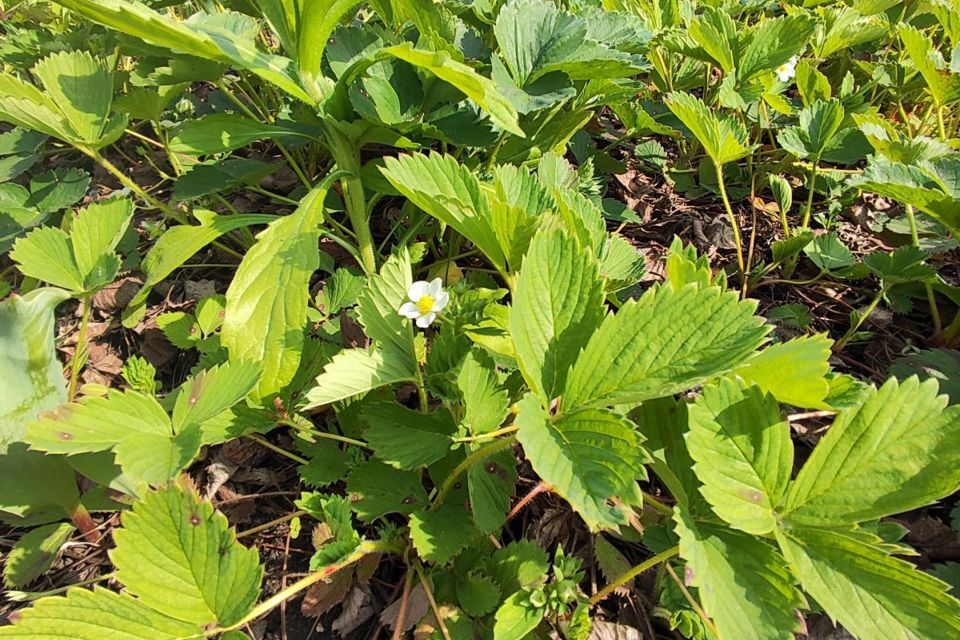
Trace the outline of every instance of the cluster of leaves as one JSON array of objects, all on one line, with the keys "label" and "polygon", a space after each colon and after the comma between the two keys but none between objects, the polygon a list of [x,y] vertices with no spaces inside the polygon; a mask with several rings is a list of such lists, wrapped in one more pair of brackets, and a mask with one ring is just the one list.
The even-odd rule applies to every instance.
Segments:
[{"label": "cluster of leaves", "polygon": [[[18,290],[0,303],[0,522],[26,530],[5,560],[4,580],[19,589],[47,571],[75,532],[94,543],[100,536],[91,512],[123,511],[110,556],[118,589],[78,587],[36,600],[0,637],[245,638],[244,627],[284,600],[322,581],[369,577],[385,555],[394,556],[408,572],[401,607],[417,587],[432,605],[422,620],[445,638],[589,637],[593,607],[641,571],[662,564],[656,585],[671,625],[691,638],[792,638],[806,612],[824,612],[860,639],[960,636],[960,604],[946,583],[899,558],[913,553],[886,517],[933,504],[960,489],[960,410],[910,371],[957,368],[942,353],[917,359],[879,387],[831,370],[830,354],[868,336],[863,323],[882,301],[901,311],[926,298],[939,340],[960,336],[960,317],[940,327],[939,309],[960,299],[929,262],[960,240],[960,160],[954,145],[959,64],[938,51],[960,43],[960,7],[882,2],[791,4],[605,0],[601,3],[519,0],[497,3],[258,0],[188,5],[120,0],[59,0],[34,8],[35,27],[12,26],[0,53],[0,119],[15,128],[0,134],[0,246]],[[239,545],[225,518],[191,489],[185,471],[210,447],[246,436],[296,460],[303,488],[296,513],[312,520],[314,551],[307,576],[259,604],[262,571],[255,551]],[[121,316],[127,328],[141,324],[157,286],[209,247],[237,261],[225,291],[153,319],[165,336],[197,364],[169,386],[144,359],[130,357],[122,372],[127,388],[80,387],[93,298],[127,269],[139,268],[143,283]],[[606,225],[635,215],[605,197],[606,174],[622,171],[617,146],[691,198],[714,192],[722,201],[737,252],[737,269],[718,273],[693,247],[673,242],[660,284],[640,286],[647,265],[630,241]],[[798,266],[830,280],[880,283],[837,342],[820,333],[780,341],[747,294],[777,268],[788,278]],[[581,556],[524,539],[503,544],[522,470],[573,510],[591,532],[607,588],[588,594]],[[896,250],[858,257],[841,241],[836,216],[863,191],[900,202],[908,228]],[[437,326],[421,332],[398,311],[423,275],[443,280],[450,296]],[[754,208],[775,217],[783,233],[762,259],[744,250],[734,203],[749,194]],[[127,190],[72,211],[91,185],[89,173],[79,168],[32,171],[39,158],[78,152]],[[797,471],[789,408],[833,416],[833,422]],[[145,189],[111,161],[119,143],[139,144],[169,191]],[[79,300],[80,333],[65,376],[54,342],[55,307]],[[234,190],[259,195],[274,213],[239,213],[226,197]],[[639,543],[651,558],[632,569],[620,551]],[[790,220],[796,178],[805,179],[806,205]],[[293,439],[295,454],[262,438],[277,430]],[[269,186],[286,171],[296,186],[281,194]],[[319,249],[322,239],[343,250],[341,264]],[[802,308],[780,310],[801,327]],[[643,491],[648,486],[668,494],[666,504]],[[755,196],[767,184],[774,204]],[[897,125],[882,109],[897,105]],[[603,130],[611,113],[621,128]],[[138,238],[151,244],[140,261]]]}]

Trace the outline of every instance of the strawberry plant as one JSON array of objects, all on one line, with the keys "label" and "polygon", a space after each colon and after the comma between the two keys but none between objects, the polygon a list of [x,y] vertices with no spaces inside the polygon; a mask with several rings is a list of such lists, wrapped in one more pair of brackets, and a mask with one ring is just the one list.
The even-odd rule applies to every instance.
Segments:
[{"label": "strawberry plant", "polygon": [[864,640],[960,637],[956,539],[960,469],[960,412],[955,401],[960,294],[955,272],[958,232],[958,8],[951,3],[745,3],[656,0],[454,2],[38,0],[0,6],[0,535],[7,603],[0,608],[0,638],[281,638],[306,637],[539,638],[670,637],[763,640],[842,632]]}]

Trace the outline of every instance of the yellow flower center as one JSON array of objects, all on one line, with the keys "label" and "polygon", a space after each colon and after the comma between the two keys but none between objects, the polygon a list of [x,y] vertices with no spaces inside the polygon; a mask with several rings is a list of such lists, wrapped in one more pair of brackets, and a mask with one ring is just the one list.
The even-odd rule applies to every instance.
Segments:
[{"label": "yellow flower center", "polygon": [[417,308],[420,315],[425,315],[429,313],[433,310],[435,302],[434,298],[428,295],[423,295],[416,303]]}]

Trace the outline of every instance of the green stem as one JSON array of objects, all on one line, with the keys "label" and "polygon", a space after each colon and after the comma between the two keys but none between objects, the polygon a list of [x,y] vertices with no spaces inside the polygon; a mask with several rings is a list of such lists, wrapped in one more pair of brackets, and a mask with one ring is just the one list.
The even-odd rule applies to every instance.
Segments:
[{"label": "green stem", "polygon": [[476,442],[481,440],[485,440],[513,433],[517,431],[519,427],[515,425],[511,425],[497,430],[472,436],[460,438],[456,438],[454,441],[458,443]]},{"label": "green stem", "polygon": [[362,183],[359,178],[360,170],[360,156],[358,147],[332,123],[325,121],[323,126],[329,150],[338,168],[351,175],[341,180],[344,201],[349,219],[355,235],[360,255],[360,264],[367,274],[377,273],[377,262]]},{"label": "green stem", "polygon": [[652,496],[644,492],[643,495],[643,503],[649,506],[662,515],[673,516],[674,512],[674,509],[661,502]]},{"label": "green stem", "polygon": [[100,576],[46,591],[40,592],[19,592],[7,591],[5,595],[10,600],[17,602],[31,602],[43,598],[58,595],[72,589],[86,586],[106,581],[115,577],[115,573],[111,572]]},{"label": "green stem", "polygon": [[442,503],[445,497],[452,489],[459,477],[478,461],[491,456],[498,452],[511,446],[516,442],[516,436],[511,436],[486,444],[467,456],[461,463],[457,465],[444,481],[438,493],[430,507],[430,510],[436,510]]},{"label": "green stem", "polygon": [[655,555],[642,563],[633,567],[617,578],[610,583],[604,588],[591,597],[589,603],[592,606],[597,604],[607,597],[617,589],[626,584],[641,574],[679,554],[679,546],[674,546],[664,551]]},{"label": "green stem", "polygon": [[341,442],[347,444],[358,446],[365,449],[371,449],[367,442],[336,434],[320,431],[306,424],[299,424],[293,419],[285,418],[278,421],[279,423],[310,435],[311,436]]},{"label": "green stem", "polygon": [[875,309],[885,294],[886,290],[886,286],[882,286],[877,295],[860,316],[855,324],[847,330],[847,332],[834,344],[832,349],[835,353],[840,351],[859,329],[863,324],[867,318]]},{"label": "green stem", "polygon": [[944,109],[943,105],[940,105],[937,109],[937,118],[938,132],[941,140],[945,142],[947,141],[947,138],[943,115]]},{"label": "green stem", "polygon": [[[936,302],[934,292],[930,282],[924,282],[924,286],[934,327],[934,338],[937,339],[942,335],[942,323]],[[914,208],[912,205],[906,205],[906,212],[910,228],[912,245],[919,248],[920,244],[919,237]]]},{"label": "green stem", "polygon": [[818,163],[819,159],[815,159],[812,164],[808,187],[808,195],[804,215],[802,221],[801,228],[804,229],[808,228],[812,210],[812,203],[815,191],[815,185],[818,169]]},{"label": "green stem", "polygon": [[368,555],[376,553],[402,553],[401,549],[395,544],[382,541],[369,541],[361,543],[355,551],[342,560],[310,574],[289,585],[255,607],[238,622],[228,627],[216,629],[206,632],[206,637],[212,637],[227,631],[239,629],[268,613],[285,601],[316,583],[329,577],[338,571],[357,562]]},{"label": "green stem", "polygon": [[253,535],[260,532],[268,530],[276,526],[300,516],[307,515],[308,512],[304,510],[297,510],[290,513],[262,524],[256,526],[236,534],[236,538],[239,539]]},{"label": "green stem", "polygon": [[305,465],[310,464],[308,460],[284,449],[270,442],[258,434],[249,434],[243,437],[255,442],[268,449],[301,465]]},{"label": "green stem", "polygon": [[183,224],[187,224],[188,222],[183,214],[155,198],[144,190],[132,180],[122,171],[114,165],[96,150],[88,147],[77,147],[80,151],[87,155],[98,163],[121,183],[125,187],[151,206],[161,211],[167,216]]},{"label": "green stem", "polygon": [[83,354],[86,348],[86,341],[87,331],[92,309],[91,297],[88,293],[81,298],[82,311],[81,322],[78,333],[77,340],[73,356],[71,359],[71,369],[67,395],[70,402],[75,399],[77,382],[82,360],[84,359]]},{"label": "green stem", "polygon": [[720,194],[727,214],[729,219],[736,247],[738,265],[741,275],[745,275],[745,264],[741,237],[738,223],[732,209],[725,187],[721,164],[714,162],[715,166]]}]

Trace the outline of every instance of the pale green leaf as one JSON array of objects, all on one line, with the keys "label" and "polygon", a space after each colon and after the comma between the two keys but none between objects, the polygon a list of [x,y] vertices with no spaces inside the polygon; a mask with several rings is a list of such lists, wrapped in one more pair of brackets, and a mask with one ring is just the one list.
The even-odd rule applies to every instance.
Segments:
[{"label": "pale green leaf", "polygon": [[76,265],[68,235],[57,227],[40,227],[17,240],[9,256],[18,264],[18,268],[23,274],[44,282],[75,292],[84,291],[84,276]]},{"label": "pale green leaf", "polygon": [[216,416],[242,400],[255,386],[260,375],[260,367],[256,362],[230,361],[199,372],[193,376],[179,389],[172,415],[172,421],[175,431],[180,432],[192,425],[198,425]]},{"label": "pale green leaf", "polygon": [[504,268],[505,258],[496,234],[493,228],[489,203],[478,180],[467,167],[460,164],[451,156],[433,153],[429,155],[419,154],[401,155],[397,158],[387,157],[382,172],[392,185],[418,207],[454,229],[474,244],[496,265]]},{"label": "pale green leaf", "polygon": [[793,452],[789,424],[781,416],[777,402],[758,388],[739,381],[726,378],[707,388],[689,410],[689,431],[685,439],[690,455],[696,462],[694,469],[703,486],[699,490],[713,508],[714,512],[733,527],[757,536],[768,533],[777,525],[776,508],[784,496],[792,472]]},{"label": "pale green leaf", "polygon": [[53,411],[42,414],[38,420],[28,425],[25,440],[35,449],[49,453],[66,454],[86,453],[113,450],[120,468],[133,478],[155,485],[164,484],[188,465],[199,450],[200,442],[199,427],[176,432],[163,408],[155,398],[135,391],[120,392],[112,391],[107,397],[89,397],[80,402],[66,404]]},{"label": "pale green leaf", "polygon": [[494,637],[498,640],[523,640],[538,626],[543,619],[546,612],[543,608],[539,608],[529,603],[527,592],[516,592],[505,600],[495,614]]},{"label": "pale green leaf", "polygon": [[257,238],[257,242],[246,253],[227,290],[224,322],[221,331],[221,339],[232,360],[249,360],[262,363],[263,374],[253,396],[259,399],[266,399],[278,393],[293,379],[300,364],[306,326],[310,277],[319,265],[319,226],[323,218],[323,202],[328,188],[325,183],[308,192],[294,213],[274,221]]},{"label": "pale green leaf", "polygon": [[736,75],[738,84],[743,84],[765,72],[771,71],[788,62],[793,56],[801,53],[817,25],[817,21],[808,15],[800,14],[761,20],[750,36],[737,64]]},{"label": "pale green leaf", "polygon": [[742,640],[793,640],[795,631],[800,631],[796,611],[805,607],[804,599],[794,585],[794,578],[787,569],[785,560],[774,548],[759,538],[716,525],[698,522],[681,510],[675,518],[676,532],[679,537],[680,555],[686,561],[685,582],[696,588],[705,611],[714,621],[721,637]]},{"label": "pale green leaf", "polygon": [[744,361],[762,344],[769,329],[759,317],[754,316],[755,302],[739,300],[735,292],[723,292],[720,288],[689,285],[679,290],[666,286],[647,291],[639,300],[626,302],[616,314],[609,314],[591,338],[568,376],[563,399],[565,409],[587,406],[635,403],[679,393],[733,369]]},{"label": "pale green leaf", "polygon": [[22,128],[39,132],[64,140],[70,138],[70,126],[51,99],[36,87],[9,73],[0,73],[0,120],[4,121]]},{"label": "pale green leaf", "polygon": [[187,121],[170,141],[169,147],[173,152],[194,155],[205,155],[226,152],[243,147],[260,139],[295,136],[310,138],[309,135],[300,129],[281,125],[265,124],[243,115],[227,113],[214,113],[192,120]]},{"label": "pale green leaf", "polygon": [[553,491],[567,500],[592,530],[617,527],[627,523],[631,508],[640,505],[642,500],[637,481],[645,476],[643,465],[647,458],[640,444],[640,438],[632,422],[614,412],[598,409],[586,409],[553,417],[546,414],[535,396],[527,395],[520,403],[516,423],[519,428],[517,436],[529,461],[541,479],[550,485]]},{"label": "pale green leaf", "polygon": [[72,251],[79,271],[83,276],[86,290],[96,289],[112,281],[119,269],[119,258],[114,252],[125,232],[132,218],[134,209],[133,202],[126,198],[112,198],[91,204],[80,211],[73,221],[70,232]]},{"label": "pale green leaf", "polygon": [[66,400],[66,388],[62,368],[56,357],[54,342],[55,306],[68,297],[67,292],[51,288],[38,288],[24,296],[12,295],[0,304],[0,376],[4,381],[4,391],[0,396],[0,454],[6,451],[7,445],[22,438],[26,423],[43,411],[53,409]]},{"label": "pale green leaf", "polygon": [[144,275],[144,284],[131,301],[123,316],[123,325],[129,328],[135,326],[143,316],[147,297],[154,286],[162,281],[201,249],[225,233],[241,227],[257,224],[267,224],[276,220],[276,216],[261,214],[244,214],[221,216],[205,210],[194,210],[194,214],[200,221],[201,225],[177,225],[166,230],[154,244],[143,260],[140,267]]},{"label": "pale green leaf", "polygon": [[126,592],[138,597],[140,602],[173,619],[200,625],[228,626],[240,620],[250,609],[259,595],[262,572],[257,551],[240,546],[225,516],[215,510],[212,504],[192,492],[173,486],[163,491],[149,493],[121,518],[122,527],[113,532],[116,545],[110,556],[116,569],[117,579],[124,585]]},{"label": "pale green leaf", "polygon": [[317,385],[306,394],[307,408],[310,409],[355,396],[392,384],[414,380],[415,372],[406,367],[405,363],[400,362],[377,349],[346,349],[335,355],[317,378]]},{"label": "pale green leaf", "polygon": [[63,596],[43,598],[33,606],[20,612],[20,618],[16,624],[0,628],[0,638],[19,640],[59,640],[67,638],[71,640],[181,640],[193,638],[202,638],[202,632],[197,625],[168,617],[148,607],[128,594],[117,594],[102,588],[91,590],[72,588]]},{"label": "pale green leaf", "polygon": [[801,408],[826,408],[825,400],[830,391],[830,384],[827,378],[832,341],[823,333],[812,336],[804,336],[770,346],[756,354],[734,373],[749,383],[756,384],[764,391],[773,395],[779,402]]},{"label": "pale green leaf", "polygon": [[746,133],[742,125],[737,121],[714,113],[698,98],[688,93],[674,92],[667,95],[667,106],[693,134],[713,161],[720,166],[746,156],[750,151]]},{"label": "pale green leaf", "polygon": [[111,68],[107,60],[92,56],[89,52],[76,50],[56,52],[40,60],[32,71],[42,82],[47,95],[51,98],[70,125],[75,140],[94,144],[98,142],[105,130],[110,115],[114,88]]},{"label": "pale green leaf", "polygon": [[960,487],[960,407],[953,406],[945,410],[946,396],[937,396],[938,388],[935,381],[920,383],[915,376],[900,383],[891,378],[878,390],[871,387],[859,405],[841,412],[800,471],[787,497],[784,513],[791,523],[818,526],[838,526],[871,520],[921,507],[953,493]]},{"label": "pale green leaf", "polygon": [[485,350],[475,347],[466,356],[457,375],[457,386],[460,391],[464,407],[464,415],[462,422],[472,436],[490,432],[498,428],[507,417],[509,410],[509,398],[507,390],[500,383],[492,357]]},{"label": "pale green leaf", "polygon": [[569,369],[601,321],[604,311],[604,292],[596,260],[574,237],[558,229],[535,235],[517,278],[510,317],[510,326],[520,369],[528,384],[546,404],[563,389]]},{"label": "pale green leaf", "polygon": [[922,638],[926,640],[952,640],[960,635],[960,602],[947,594],[949,588],[947,584],[917,569],[906,561],[891,556],[889,551],[881,546],[879,538],[862,532],[806,527],[779,532],[777,537],[784,554],[790,562],[804,589],[819,603],[829,616],[859,638],[874,640],[901,640],[905,638]]},{"label": "pale green leaf", "polygon": [[956,75],[938,67],[932,56],[935,49],[928,37],[918,29],[908,24],[901,23],[897,26],[897,30],[906,52],[914,66],[923,78],[937,106],[947,105],[956,102],[960,97],[960,78]]},{"label": "pale green leaf", "polygon": [[397,366],[401,366],[408,371],[415,371],[417,363],[413,340],[414,334],[411,321],[400,315],[398,311],[402,304],[407,301],[407,294],[412,282],[412,270],[409,250],[403,248],[385,262],[381,268],[380,273],[369,276],[365,287],[358,298],[358,306],[359,318],[364,327],[366,334],[380,346],[385,356]]}]

